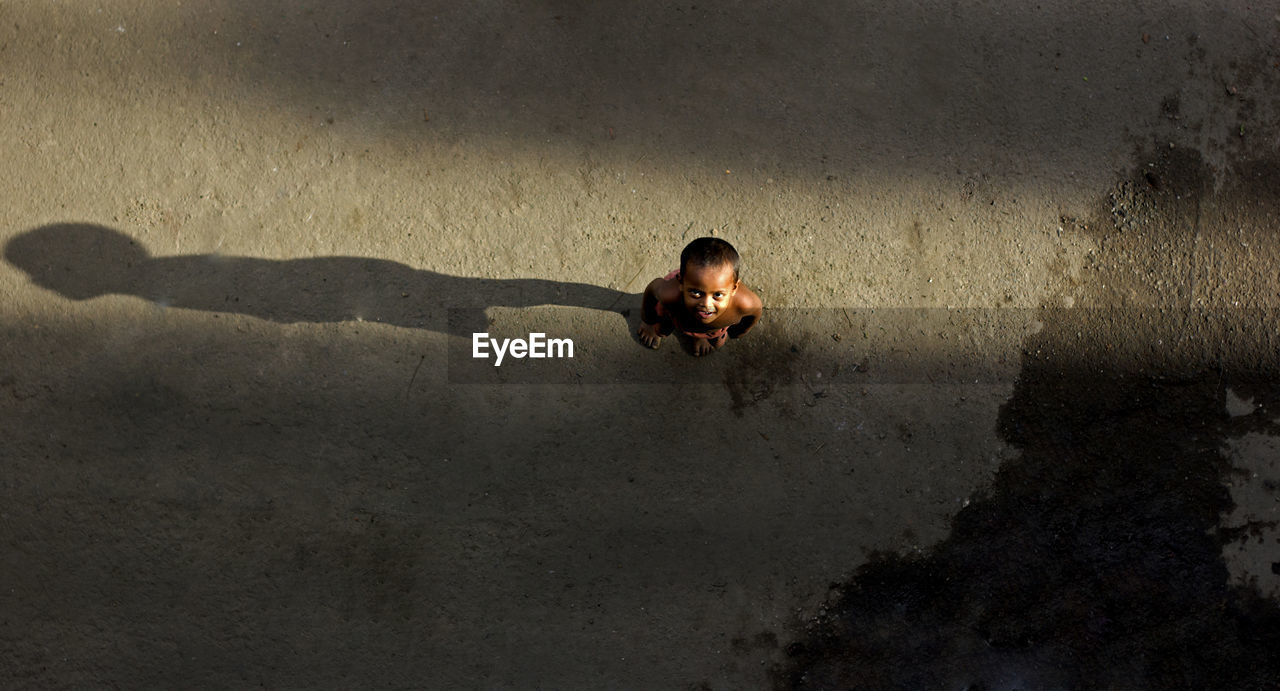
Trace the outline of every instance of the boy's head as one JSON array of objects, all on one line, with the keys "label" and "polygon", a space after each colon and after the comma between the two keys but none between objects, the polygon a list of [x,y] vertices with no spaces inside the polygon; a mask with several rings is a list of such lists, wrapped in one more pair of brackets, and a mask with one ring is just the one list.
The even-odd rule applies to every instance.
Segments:
[{"label": "boy's head", "polygon": [[680,269],[680,285],[685,309],[702,323],[710,324],[718,319],[722,313],[730,307],[738,286],[739,255],[729,243],[714,237],[704,237],[693,241],[682,251]]},{"label": "boy's head", "polygon": [[4,246],[4,259],[27,274],[33,283],[74,300],[84,300],[108,294],[131,291],[137,270],[149,260],[148,252],[133,239],[111,228],[85,223],[62,223],[39,227],[11,238]]},{"label": "boy's head", "polygon": [[721,239],[713,237],[701,237],[689,243],[681,253],[680,262],[680,271],[682,275],[691,266],[696,267],[713,268],[725,265],[732,266],[734,283],[738,281],[740,268],[740,258],[738,253],[731,244]]}]

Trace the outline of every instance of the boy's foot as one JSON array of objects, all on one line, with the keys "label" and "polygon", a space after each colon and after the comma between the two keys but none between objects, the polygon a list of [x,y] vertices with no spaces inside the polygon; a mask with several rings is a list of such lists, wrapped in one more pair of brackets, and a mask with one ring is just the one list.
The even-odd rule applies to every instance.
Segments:
[{"label": "boy's foot", "polygon": [[693,350],[694,356],[701,356],[707,354],[720,347],[726,342],[728,337],[727,330],[723,330],[717,337],[711,338],[700,338],[694,339]]},{"label": "boy's foot", "polygon": [[662,336],[658,331],[658,324],[646,324],[642,322],[637,331],[637,335],[642,344],[652,349],[658,348],[661,342]]}]

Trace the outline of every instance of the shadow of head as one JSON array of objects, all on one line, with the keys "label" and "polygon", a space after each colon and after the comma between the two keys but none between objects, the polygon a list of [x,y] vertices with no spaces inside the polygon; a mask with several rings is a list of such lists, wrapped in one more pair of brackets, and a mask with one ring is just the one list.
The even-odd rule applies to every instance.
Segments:
[{"label": "shadow of head", "polygon": [[5,260],[27,274],[34,283],[71,299],[82,300],[117,292],[127,292],[132,269],[149,258],[148,253],[133,239],[112,229],[92,224],[64,223],[43,226],[14,237],[5,245],[4,254]]}]

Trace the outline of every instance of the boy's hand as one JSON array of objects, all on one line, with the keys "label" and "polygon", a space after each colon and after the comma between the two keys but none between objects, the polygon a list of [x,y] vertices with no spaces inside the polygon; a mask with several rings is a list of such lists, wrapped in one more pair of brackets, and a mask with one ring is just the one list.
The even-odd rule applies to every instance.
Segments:
[{"label": "boy's hand", "polygon": [[659,331],[659,324],[647,324],[642,321],[637,331],[637,334],[641,342],[646,346],[653,349],[658,348],[661,341],[662,335]]},{"label": "boy's hand", "polygon": [[727,329],[718,336],[714,338],[701,338],[695,339],[693,354],[699,357],[708,354],[724,345],[728,341],[729,335]]}]

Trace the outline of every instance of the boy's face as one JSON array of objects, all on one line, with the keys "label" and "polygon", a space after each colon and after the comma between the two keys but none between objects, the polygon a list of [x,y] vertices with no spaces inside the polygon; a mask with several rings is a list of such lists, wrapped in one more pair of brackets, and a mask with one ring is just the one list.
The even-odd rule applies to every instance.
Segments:
[{"label": "boy's face", "polygon": [[707,324],[715,321],[729,306],[738,286],[732,266],[727,263],[715,266],[685,266],[680,276],[681,288],[684,304],[689,313],[702,323]]}]

